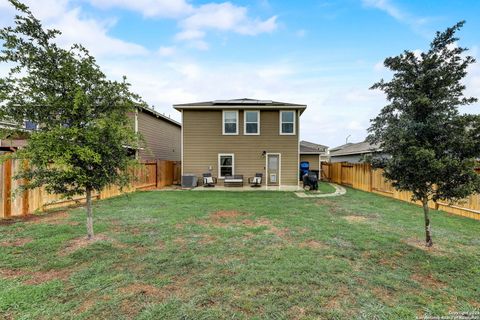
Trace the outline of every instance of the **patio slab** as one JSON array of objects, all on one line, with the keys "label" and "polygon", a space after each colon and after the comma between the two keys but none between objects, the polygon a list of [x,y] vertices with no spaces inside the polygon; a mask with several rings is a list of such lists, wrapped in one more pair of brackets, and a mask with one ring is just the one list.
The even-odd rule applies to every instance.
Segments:
[{"label": "patio slab", "polygon": [[250,185],[246,185],[242,187],[227,187],[223,186],[207,187],[200,186],[193,189],[191,190],[194,191],[225,191],[236,192],[257,191],[288,191],[293,192],[301,190],[301,187],[294,185],[296,186],[271,186],[251,187]]}]

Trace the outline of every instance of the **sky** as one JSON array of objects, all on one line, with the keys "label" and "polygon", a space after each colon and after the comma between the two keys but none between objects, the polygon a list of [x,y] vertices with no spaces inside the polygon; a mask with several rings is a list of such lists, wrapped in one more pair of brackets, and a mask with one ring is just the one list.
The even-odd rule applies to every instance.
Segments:
[{"label": "sky", "polygon": [[[306,104],[307,108],[301,118],[301,139],[333,147],[347,142],[360,142],[365,138],[370,121],[387,102],[382,92],[368,89],[382,78],[388,80],[391,75],[382,64],[386,57],[398,55],[404,50],[426,51],[437,30],[441,31],[461,20],[468,21],[458,35],[460,39],[458,45],[470,48],[469,54],[480,60],[480,0],[434,0],[412,1],[388,0],[304,0],[300,1],[246,0],[215,1],[211,0],[30,0],[25,2],[46,27],[59,29],[62,33],[58,40],[61,45],[67,47],[74,43],[81,43],[89,49],[109,78],[120,79],[124,74],[132,85],[132,89],[157,111],[180,121],[180,114],[172,108],[172,104],[221,99],[252,98]],[[480,63],[471,66],[465,81],[467,95],[480,97]],[[0,27],[11,24],[14,12],[6,0],[0,0]],[[463,108],[461,112],[480,113],[479,103]],[[0,76],[5,75],[7,67],[0,65]]]}]

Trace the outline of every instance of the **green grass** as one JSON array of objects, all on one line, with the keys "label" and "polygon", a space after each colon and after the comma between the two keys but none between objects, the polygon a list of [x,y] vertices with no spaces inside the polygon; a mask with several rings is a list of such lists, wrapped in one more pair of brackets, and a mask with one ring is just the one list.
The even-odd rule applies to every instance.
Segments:
[{"label": "green grass", "polygon": [[335,188],[330,184],[325,182],[319,182],[318,185],[318,191],[316,191],[314,192],[321,193],[331,193],[335,192]]},{"label": "green grass", "polygon": [[85,233],[83,208],[73,209],[66,215],[54,214],[41,219],[0,226],[0,318],[39,319],[63,318],[72,319],[293,319],[413,319],[418,315],[442,316],[454,311],[480,311],[480,222],[435,211],[432,215],[435,249],[428,251],[415,243],[423,238],[422,215],[420,207],[375,195],[349,189],[346,195],[327,199],[299,199],[293,193],[273,192],[142,192],[97,202],[95,206],[95,230],[102,240],[84,247],[76,245],[75,239],[81,239]]}]

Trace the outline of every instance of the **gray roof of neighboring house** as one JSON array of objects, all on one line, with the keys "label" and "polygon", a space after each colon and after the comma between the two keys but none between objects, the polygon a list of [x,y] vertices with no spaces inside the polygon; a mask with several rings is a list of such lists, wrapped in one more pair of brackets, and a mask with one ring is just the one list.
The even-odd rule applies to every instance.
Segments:
[{"label": "gray roof of neighboring house", "polygon": [[329,151],[332,152],[340,150],[344,148],[353,144],[354,143],[347,143],[336,147],[330,148]]},{"label": "gray roof of neighboring house", "polygon": [[364,142],[356,143],[350,143],[331,149],[330,150],[330,155],[331,157],[347,155],[358,154],[362,154],[381,151],[381,150],[378,144],[373,145],[365,141]]},{"label": "gray roof of neighboring house", "polygon": [[299,109],[303,111],[306,107],[306,105],[281,102],[269,100],[261,100],[245,98],[240,99],[218,100],[199,102],[180,104],[175,104],[174,108],[178,110],[187,109],[213,109],[217,108],[221,109],[232,108],[232,109],[237,108],[240,106],[243,108],[258,109],[260,108],[265,109],[269,109],[273,108],[278,109]]},{"label": "gray roof of neighboring house", "polygon": [[139,109],[141,109],[141,111],[148,113],[156,117],[164,120],[180,127],[181,127],[181,123],[167,116],[156,111],[152,108],[145,106],[138,106]]},{"label": "gray roof of neighboring house", "polygon": [[317,144],[310,142],[302,140],[301,142],[300,140],[300,153],[309,153],[313,154],[318,153],[316,154],[325,153],[328,148],[328,146]]}]

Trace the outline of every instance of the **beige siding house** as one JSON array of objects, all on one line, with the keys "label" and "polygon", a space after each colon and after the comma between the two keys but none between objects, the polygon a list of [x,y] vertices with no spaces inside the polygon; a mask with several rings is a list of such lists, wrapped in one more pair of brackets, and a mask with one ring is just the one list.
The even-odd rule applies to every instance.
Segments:
[{"label": "beige siding house", "polygon": [[309,162],[310,166],[310,170],[319,171],[321,170],[321,161],[328,161],[328,146],[326,146],[306,141],[300,141],[300,162],[304,161]]},{"label": "beige siding house", "polygon": [[306,107],[305,105],[279,102],[267,100],[235,99],[173,105],[182,113],[182,174],[193,174],[200,177],[205,173],[211,173],[213,177],[218,178],[218,184],[222,186],[225,176],[242,175],[246,183],[248,179],[258,173],[263,173],[263,185],[280,186],[298,186],[299,182],[298,170],[299,166],[299,143],[300,117]]},{"label": "beige siding house", "polygon": [[149,108],[143,107],[139,107],[135,113],[130,116],[134,119],[135,131],[141,134],[144,140],[143,146],[138,152],[138,158],[141,160],[164,160],[181,161],[181,124],[178,122]]}]

